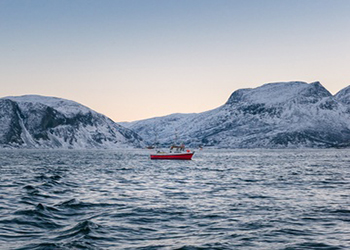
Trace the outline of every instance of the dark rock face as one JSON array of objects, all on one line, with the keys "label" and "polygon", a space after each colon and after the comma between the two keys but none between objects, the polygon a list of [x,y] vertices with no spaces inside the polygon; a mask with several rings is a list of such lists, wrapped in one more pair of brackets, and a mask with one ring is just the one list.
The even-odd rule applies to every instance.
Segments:
[{"label": "dark rock face", "polygon": [[312,147],[336,147],[347,144],[350,140],[350,87],[334,96],[318,82],[308,84],[303,82],[286,82],[284,83],[270,83],[254,89],[243,89],[235,91],[224,105],[216,109],[198,114],[175,114],[163,117],[134,122],[125,125],[143,137],[146,142],[151,143],[156,132],[159,142],[163,145],[168,145],[172,143],[176,129],[180,141],[192,146],[210,146],[228,148],[289,148]]},{"label": "dark rock face", "polygon": [[37,96],[25,96],[21,97],[12,97],[0,99],[0,147],[21,148],[109,148],[132,147],[139,147],[143,146],[142,138],[132,131],[117,124],[105,116],[77,103],[63,99]]},{"label": "dark rock face", "polygon": [[0,122],[1,126],[0,131],[0,143],[3,144],[11,143],[22,144],[24,143],[21,137],[22,130],[20,122],[20,119],[21,113],[16,103],[10,100],[1,100],[0,98]]}]

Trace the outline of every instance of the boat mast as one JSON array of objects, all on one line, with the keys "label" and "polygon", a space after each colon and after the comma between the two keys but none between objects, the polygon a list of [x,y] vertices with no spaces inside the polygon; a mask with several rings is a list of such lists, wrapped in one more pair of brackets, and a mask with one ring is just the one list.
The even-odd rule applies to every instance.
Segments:
[{"label": "boat mast", "polygon": [[175,138],[174,145],[178,145],[178,137],[177,128],[175,128]]}]

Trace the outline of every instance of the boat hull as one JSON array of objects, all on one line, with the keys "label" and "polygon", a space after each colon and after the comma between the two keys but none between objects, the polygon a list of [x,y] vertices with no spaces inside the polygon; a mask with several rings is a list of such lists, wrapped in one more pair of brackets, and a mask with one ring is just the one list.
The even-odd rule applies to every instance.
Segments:
[{"label": "boat hull", "polygon": [[156,154],[150,155],[150,158],[153,160],[191,160],[194,153],[182,153],[180,154]]}]

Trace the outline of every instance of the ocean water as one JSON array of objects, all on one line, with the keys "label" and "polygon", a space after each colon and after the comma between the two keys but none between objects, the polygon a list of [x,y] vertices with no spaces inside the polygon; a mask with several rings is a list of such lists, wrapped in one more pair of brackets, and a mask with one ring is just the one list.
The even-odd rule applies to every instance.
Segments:
[{"label": "ocean water", "polygon": [[195,153],[192,161],[152,161],[148,158],[149,150],[0,150],[0,249],[192,249],[350,249],[350,150],[215,150],[205,149]]}]

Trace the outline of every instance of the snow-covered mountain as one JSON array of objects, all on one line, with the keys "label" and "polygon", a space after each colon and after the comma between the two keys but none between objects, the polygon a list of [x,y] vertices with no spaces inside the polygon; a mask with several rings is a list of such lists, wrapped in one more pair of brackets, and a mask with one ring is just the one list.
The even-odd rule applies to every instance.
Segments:
[{"label": "snow-covered mountain", "polygon": [[100,148],[140,147],[143,146],[142,138],[132,131],[117,124],[107,117],[73,101],[53,97],[49,97],[34,95],[25,95],[27,96],[9,97],[0,98],[0,147],[19,148]]},{"label": "snow-covered mountain", "polygon": [[254,89],[242,89],[235,91],[224,105],[213,110],[196,114],[174,114],[162,117],[148,119],[123,124],[143,137],[146,143],[151,144],[156,140],[162,145],[168,145],[172,143],[176,134],[179,141],[191,146],[210,146],[230,148],[259,148],[334,147],[348,145],[350,141],[350,88],[341,91],[333,97],[319,82],[310,83],[300,82],[283,82],[281,83],[270,83]]}]

